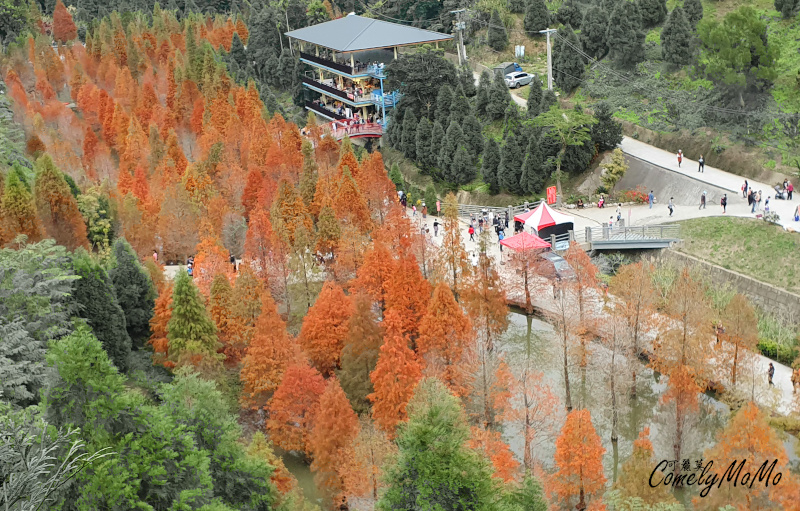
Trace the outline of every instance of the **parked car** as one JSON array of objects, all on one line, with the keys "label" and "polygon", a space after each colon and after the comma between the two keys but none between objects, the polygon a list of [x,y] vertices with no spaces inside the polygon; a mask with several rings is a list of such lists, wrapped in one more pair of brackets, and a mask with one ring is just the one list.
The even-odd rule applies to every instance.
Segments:
[{"label": "parked car", "polygon": [[518,72],[522,72],[523,70],[519,64],[515,62],[504,62],[492,68],[494,73],[504,77],[508,74]]},{"label": "parked car", "polygon": [[540,257],[549,262],[552,266],[553,276],[561,280],[569,280],[575,278],[575,273],[574,271],[566,260],[555,252],[550,251],[540,254]]},{"label": "parked car", "polygon": [[521,86],[530,84],[534,76],[528,73],[522,72],[516,72],[505,75],[505,81],[509,88],[517,88]]}]

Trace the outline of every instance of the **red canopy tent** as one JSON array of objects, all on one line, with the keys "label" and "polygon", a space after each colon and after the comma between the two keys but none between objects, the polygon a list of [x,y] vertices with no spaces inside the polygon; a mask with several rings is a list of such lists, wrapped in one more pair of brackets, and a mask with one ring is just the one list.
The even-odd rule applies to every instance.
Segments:
[{"label": "red canopy tent", "polygon": [[555,211],[543,202],[541,202],[538,207],[531,211],[515,215],[514,220],[522,223],[527,227],[534,228],[540,237],[546,237],[552,234],[557,235],[566,233],[573,229],[574,218],[568,215]]},{"label": "red canopy tent", "polygon": [[516,235],[504,239],[499,243],[513,250],[518,251],[534,249],[541,249],[548,248],[552,245],[538,237],[524,231]]}]

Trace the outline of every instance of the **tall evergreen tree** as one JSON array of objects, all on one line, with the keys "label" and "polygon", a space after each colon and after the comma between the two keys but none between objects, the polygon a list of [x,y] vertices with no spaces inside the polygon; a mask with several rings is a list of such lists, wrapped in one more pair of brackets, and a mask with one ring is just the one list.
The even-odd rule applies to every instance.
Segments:
[{"label": "tall evergreen tree", "polygon": [[231,45],[231,49],[228,55],[229,61],[235,62],[239,69],[243,70],[247,68],[248,62],[246,50],[237,32],[234,32]]},{"label": "tall evergreen tree", "polygon": [[524,161],[521,176],[521,187],[523,192],[530,195],[541,193],[546,177],[546,173],[538,139],[533,136],[528,145]]},{"label": "tall evergreen tree", "polygon": [[464,93],[467,97],[471,98],[475,96],[477,91],[475,80],[471,67],[468,64],[464,64],[459,71],[459,81]]},{"label": "tall evergreen tree", "polygon": [[641,18],[635,3],[626,1],[618,2],[611,15],[607,32],[607,41],[612,58],[617,65],[624,68],[629,68],[634,66],[645,59],[644,50],[645,33],[642,29]]},{"label": "tall evergreen tree", "polygon": [[455,153],[450,169],[450,176],[448,180],[450,182],[457,185],[462,185],[470,182],[476,177],[476,170],[471,157],[463,144],[458,147]]},{"label": "tall evergreen tree", "polygon": [[415,144],[416,146],[416,160],[423,169],[428,169],[435,166],[438,155],[434,155],[431,150],[432,142],[432,126],[428,118],[422,117],[417,127]]},{"label": "tall evergreen tree", "polygon": [[800,5],[800,1],[796,0],[774,0],[775,9],[779,11],[784,19],[791,18],[797,11],[798,5]]},{"label": "tall evergreen tree", "polygon": [[585,68],[583,59],[575,48],[580,48],[580,43],[571,26],[567,25],[553,50],[554,81],[565,93],[569,93],[582,83],[585,73]]},{"label": "tall evergreen tree", "polygon": [[506,139],[502,147],[500,163],[498,170],[499,181],[502,188],[513,194],[522,194],[523,190],[521,186],[521,177],[524,154],[523,148],[521,147],[515,134],[511,133]]},{"label": "tall evergreen tree", "polygon": [[395,462],[387,468],[387,487],[376,507],[382,511],[405,509],[494,509],[497,493],[487,461],[474,451],[464,446],[470,431],[459,401],[438,379],[428,378],[418,384],[408,405],[409,421],[400,424],[397,442],[399,449]]},{"label": "tall evergreen tree", "polygon": [[643,28],[651,28],[663,23],[667,16],[666,0],[637,0],[638,7],[640,12]]},{"label": "tall evergreen tree", "polygon": [[540,114],[549,111],[550,107],[556,104],[558,100],[553,90],[547,89],[543,91],[541,104],[539,110]]},{"label": "tall evergreen tree", "polygon": [[491,94],[490,93],[492,81],[492,76],[489,71],[483,71],[480,78],[475,100],[475,108],[477,115],[482,116],[486,115],[487,108]]},{"label": "tall evergreen tree", "polygon": [[523,24],[524,30],[530,37],[542,35],[539,32],[548,28],[550,20],[550,15],[544,0],[529,0],[525,13]]},{"label": "tall evergreen tree", "polygon": [[495,74],[490,90],[488,92],[488,102],[486,108],[487,117],[491,120],[497,120],[502,119],[511,100],[510,92],[508,86],[505,82],[504,77],[499,74]]},{"label": "tall evergreen tree", "polygon": [[484,146],[481,170],[483,181],[489,185],[491,194],[500,192],[500,184],[498,172],[501,158],[499,145],[493,137],[487,137]]},{"label": "tall evergreen tree", "polygon": [[504,26],[497,9],[494,9],[490,18],[488,33],[488,43],[490,47],[496,51],[503,51],[508,44],[508,37],[505,26]]},{"label": "tall evergreen tree", "polygon": [[579,38],[583,51],[591,57],[598,60],[602,59],[608,51],[607,38],[607,32],[609,21],[609,16],[607,11],[599,5],[591,5],[586,11],[581,27],[581,32]]},{"label": "tall evergreen tree", "polygon": [[459,124],[463,123],[464,117],[470,113],[470,104],[466,96],[459,86],[459,90],[455,94],[451,104],[450,113],[448,120],[448,124],[455,121]]},{"label": "tall evergreen tree", "polygon": [[124,238],[118,238],[113,244],[113,258],[109,276],[113,285],[119,305],[125,315],[126,328],[135,349],[141,349],[150,335],[150,328],[149,323],[153,313],[156,295],[151,279],[139,262],[137,257],[132,248]]},{"label": "tall evergreen tree", "polygon": [[125,316],[117,300],[112,283],[104,269],[84,250],[77,250],[73,256],[73,267],[76,275],[81,277],[73,283],[73,297],[80,307],[80,316],[85,319],[115,366],[122,372],[126,371],[128,366],[128,357],[131,351],[131,340],[126,329],[126,323]]},{"label": "tall evergreen tree", "polygon": [[438,166],[438,160],[441,148],[443,144],[446,134],[442,124],[438,120],[433,122],[433,127],[431,133],[431,153],[433,166]]},{"label": "tall evergreen tree", "polygon": [[676,7],[669,15],[666,22],[663,27],[660,35],[662,51],[662,58],[667,62],[674,65],[679,66],[688,64],[692,56],[692,42],[693,38],[690,25],[681,7]]},{"label": "tall evergreen tree", "polygon": [[529,119],[539,115],[541,106],[543,93],[542,82],[538,76],[534,77],[529,86],[527,102],[527,112]]},{"label": "tall evergreen tree", "polygon": [[613,118],[613,113],[608,103],[602,101],[594,104],[594,115],[598,122],[592,125],[591,130],[591,139],[593,144],[597,146],[598,151],[607,151],[615,148],[621,143],[623,136],[622,127],[621,123]]},{"label": "tall evergreen tree", "polygon": [[524,12],[526,7],[526,3],[525,0],[507,0],[507,7],[509,11],[516,14],[520,14]]},{"label": "tall evergreen tree", "polygon": [[36,212],[31,194],[29,189],[16,173],[9,171],[6,181],[2,198],[0,202],[0,247],[11,241],[18,235],[27,235],[29,243],[39,241],[43,236],[43,228]]},{"label": "tall evergreen tree", "polygon": [[169,359],[175,366],[192,366],[206,373],[214,373],[219,369],[222,356],[216,352],[221,345],[218,341],[215,324],[208,314],[199,291],[190,278],[185,272],[179,272],[175,280],[172,302],[170,306],[172,314],[167,327],[167,337],[169,345]]},{"label": "tall evergreen tree", "polygon": [[703,19],[703,8],[701,0],[684,0],[683,7],[684,13],[693,30],[697,27],[697,24]]},{"label": "tall evergreen tree", "polygon": [[60,244],[72,249],[79,247],[89,248],[86,232],[86,226],[78,208],[77,202],[70,189],[68,184],[63,175],[56,167],[50,156],[46,154],[36,161],[36,178],[34,188],[35,200],[39,214],[48,236],[52,237]]},{"label": "tall evergreen tree", "polygon": [[464,141],[464,136],[460,127],[456,122],[452,122],[449,126],[446,133],[439,152],[438,161],[438,166],[444,173],[445,178],[449,180],[452,176],[450,168],[457,149]]},{"label": "tall evergreen tree", "polygon": [[439,121],[443,125],[449,125],[449,118],[452,108],[453,101],[455,100],[455,93],[452,87],[448,84],[442,85],[436,98],[435,111],[435,115],[434,119]]},{"label": "tall evergreen tree", "polygon": [[412,108],[405,111],[403,120],[401,140],[399,149],[407,157],[413,159],[416,155],[416,139],[417,119]]},{"label": "tall evergreen tree", "polygon": [[481,153],[483,149],[483,141],[482,128],[480,123],[475,115],[469,112],[463,120],[462,127],[465,145],[470,155],[473,159],[478,157]]},{"label": "tall evergreen tree", "polygon": [[556,20],[561,24],[565,26],[569,25],[576,28],[581,28],[582,16],[581,10],[575,4],[572,0],[567,0],[559,6],[556,15]]}]

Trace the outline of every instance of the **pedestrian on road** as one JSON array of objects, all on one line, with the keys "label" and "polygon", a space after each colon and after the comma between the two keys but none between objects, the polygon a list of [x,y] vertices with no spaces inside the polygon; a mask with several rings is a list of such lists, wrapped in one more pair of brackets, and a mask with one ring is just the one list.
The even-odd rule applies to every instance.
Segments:
[{"label": "pedestrian on road", "polygon": [[745,180],[743,185],[742,187],[743,197],[746,197],[748,193],[749,185],[747,180]]},{"label": "pedestrian on road", "polygon": [[236,266],[236,260],[234,256],[230,251],[229,253],[229,260],[232,265],[233,272],[235,273],[237,269]]},{"label": "pedestrian on road", "polygon": [[473,267],[477,267],[478,266],[479,258],[478,256],[474,251],[471,255],[471,262]]},{"label": "pedestrian on road", "polygon": [[616,219],[618,223],[621,219],[621,208],[622,204],[620,203],[618,203],[618,205],[616,209]]},{"label": "pedestrian on road", "polygon": [[679,150],[677,154],[677,158],[679,169],[681,166],[681,165],[683,157],[682,150]]},{"label": "pedestrian on road", "polygon": [[153,254],[153,258],[155,263],[158,264],[158,255],[157,250],[154,249]]},{"label": "pedestrian on road", "polygon": [[757,209],[760,209],[761,207],[762,198],[762,194],[761,190],[759,190],[756,195],[756,199]]},{"label": "pedestrian on road", "polygon": [[773,379],[775,370],[773,365],[770,361],[768,372],[768,382],[770,386],[774,386]]},{"label": "pedestrian on road", "polygon": [[790,181],[787,186],[788,200],[792,200],[793,192],[794,188],[792,183]]},{"label": "pedestrian on road", "polygon": [[698,171],[699,172],[703,173],[704,171],[704,159],[702,155],[703,154],[701,154],[698,161],[699,166]]},{"label": "pedestrian on road", "polygon": [[670,218],[673,214],[674,206],[673,200],[673,197],[670,197],[668,205],[669,213]]},{"label": "pedestrian on road", "polygon": [[193,264],[191,263],[190,262],[187,266],[187,273],[189,277],[193,277]]},{"label": "pedestrian on road", "polygon": [[723,208],[723,214],[727,213],[726,212],[727,200],[727,194],[724,194],[722,199],[721,200],[721,205]]},{"label": "pedestrian on road", "polygon": [[609,229],[612,229],[613,231],[613,217],[614,216],[610,217],[609,224],[608,222]]},{"label": "pedestrian on road", "polygon": [[470,226],[468,230],[469,235],[470,237],[470,241],[471,241],[475,242],[474,237],[475,230],[473,226]]},{"label": "pedestrian on road", "polygon": [[427,217],[428,210],[426,205],[424,202],[422,205],[422,215],[423,219],[426,219]]},{"label": "pedestrian on road", "polygon": [[770,199],[769,195],[765,201],[764,210],[765,214],[768,213],[769,213],[770,207],[769,205]]},{"label": "pedestrian on road", "polygon": [[700,204],[699,209],[705,209],[706,207],[706,195],[707,195],[706,191],[703,191],[702,195],[701,193]]},{"label": "pedestrian on road", "polygon": [[652,209],[655,198],[653,191],[651,190],[648,196],[649,208]]},{"label": "pedestrian on road", "polygon": [[479,217],[478,222],[479,229],[479,233],[482,233],[483,231],[484,221],[483,217]]},{"label": "pedestrian on road", "polygon": [[417,210],[416,205],[412,205],[412,212],[413,212],[412,216],[416,216],[416,214]]},{"label": "pedestrian on road", "polygon": [[498,233],[499,243],[500,251],[502,254],[503,250],[503,246],[502,242],[504,239],[504,233],[501,229]]},{"label": "pedestrian on road", "polygon": [[747,197],[748,201],[748,205],[751,206],[751,213],[754,213],[756,207],[755,194],[751,188],[748,192],[748,196]]},{"label": "pedestrian on road", "polygon": [[438,230],[439,226],[438,219],[435,219],[433,224],[434,230],[434,235],[438,237]]},{"label": "pedestrian on road", "polygon": [[505,216],[505,227],[508,228],[509,226],[509,215],[508,211],[506,211]]},{"label": "pedestrian on road", "polygon": [[794,214],[794,221],[796,222],[800,222],[800,205],[796,207]]}]

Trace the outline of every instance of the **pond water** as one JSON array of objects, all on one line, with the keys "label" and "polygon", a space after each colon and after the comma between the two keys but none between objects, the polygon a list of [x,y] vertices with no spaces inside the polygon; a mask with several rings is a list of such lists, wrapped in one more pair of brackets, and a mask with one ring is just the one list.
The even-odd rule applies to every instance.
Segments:
[{"label": "pond water", "polygon": [[[666,387],[666,379],[637,360],[617,361],[618,439],[616,449],[611,440],[610,358],[608,350],[596,343],[591,343],[584,380],[580,366],[570,365],[570,380],[573,408],[586,408],[591,412],[593,423],[605,449],[604,464],[609,484],[617,478],[622,463],[631,455],[633,442],[643,427],[649,427],[656,459],[672,459],[672,441],[674,430],[674,418],[671,422],[669,409],[658,402]],[[530,349],[533,368],[543,374],[543,379],[560,401],[553,413],[558,416],[558,428],[550,433],[544,432],[535,440],[534,459],[548,469],[554,469],[555,442],[566,413],[564,402],[565,392],[561,343],[551,324],[512,310],[509,314],[510,326],[497,348],[503,354],[515,374]],[[714,445],[718,431],[724,427],[729,417],[729,407],[707,394],[702,394],[700,401],[700,408],[684,431],[684,445],[682,457],[693,461],[702,459],[704,450]],[[315,486],[309,467],[303,460],[290,454],[282,456],[287,469],[297,478],[307,501],[321,503],[321,497]],[[507,423],[502,434],[518,460],[522,460],[524,446],[520,424]],[[787,434],[784,444],[795,473],[800,465],[797,455],[797,439]],[[637,399],[630,399],[628,391],[631,387],[629,364],[637,364]]]}]

